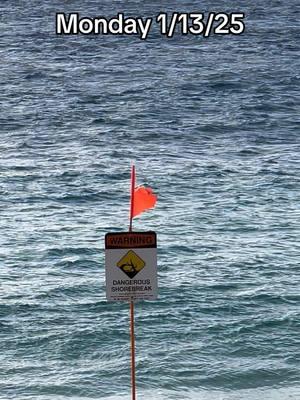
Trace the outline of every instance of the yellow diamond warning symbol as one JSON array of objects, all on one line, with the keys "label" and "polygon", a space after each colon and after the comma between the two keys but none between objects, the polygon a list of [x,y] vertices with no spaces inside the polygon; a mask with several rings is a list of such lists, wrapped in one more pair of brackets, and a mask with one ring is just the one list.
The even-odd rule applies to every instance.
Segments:
[{"label": "yellow diamond warning symbol", "polygon": [[130,250],[126,253],[126,255],[121,258],[117,264],[117,265],[129,278],[133,278],[136,274],[142,270],[146,264],[134,251]]}]

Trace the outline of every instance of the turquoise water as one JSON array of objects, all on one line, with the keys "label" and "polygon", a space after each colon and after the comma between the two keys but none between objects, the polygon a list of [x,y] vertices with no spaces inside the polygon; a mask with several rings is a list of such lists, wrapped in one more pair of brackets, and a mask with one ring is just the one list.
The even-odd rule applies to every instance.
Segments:
[{"label": "turquoise water", "polygon": [[154,30],[145,42],[136,37],[90,36],[55,37],[55,11],[78,12],[87,16],[112,15],[123,11],[134,16],[153,16],[163,11],[195,11],[195,3],[187,1],[174,1],[171,7],[161,3],[75,1],[71,3],[54,1],[49,5],[33,0],[24,2],[5,1],[2,5],[0,52],[1,56],[0,161],[1,252],[0,329],[0,400],[130,399],[128,304],[106,302],[104,274],[104,237],[107,232],[127,231],[128,225],[130,162],[135,161],[138,183],[150,185],[158,196],[157,207],[134,221],[134,230],[156,230],[158,237],[159,300],[152,302],[142,302],[136,305],[137,382],[139,399],[282,400],[300,398],[299,235],[300,231],[299,138],[299,12],[296,1],[240,2],[238,10],[232,1],[204,1],[198,11],[237,11],[246,13],[246,32],[240,36],[212,36],[208,38],[176,35],[168,40]]}]

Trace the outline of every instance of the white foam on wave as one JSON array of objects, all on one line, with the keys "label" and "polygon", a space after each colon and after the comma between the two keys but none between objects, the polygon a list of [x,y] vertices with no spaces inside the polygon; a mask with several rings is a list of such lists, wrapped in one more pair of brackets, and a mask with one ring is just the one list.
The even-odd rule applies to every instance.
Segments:
[{"label": "white foam on wave", "polygon": [[[146,400],[199,400],[261,400],[262,398],[265,400],[299,400],[300,396],[300,386],[298,387],[290,387],[277,389],[273,388],[239,390],[229,391],[207,390],[186,393],[182,393],[175,391],[159,390],[138,392],[136,397]],[[120,396],[112,396],[104,398],[107,400],[130,400],[130,394],[127,396],[122,395]],[[86,400],[81,397],[80,400]]]}]

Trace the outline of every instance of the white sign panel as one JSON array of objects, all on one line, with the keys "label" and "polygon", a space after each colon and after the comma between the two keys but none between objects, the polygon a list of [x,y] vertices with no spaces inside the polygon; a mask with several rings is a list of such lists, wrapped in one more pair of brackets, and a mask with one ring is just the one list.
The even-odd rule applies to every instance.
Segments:
[{"label": "white sign panel", "polygon": [[127,233],[108,233],[105,238],[106,289],[107,300],[114,301],[155,300],[157,297],[157,263],[156,232],[129,232]]}]

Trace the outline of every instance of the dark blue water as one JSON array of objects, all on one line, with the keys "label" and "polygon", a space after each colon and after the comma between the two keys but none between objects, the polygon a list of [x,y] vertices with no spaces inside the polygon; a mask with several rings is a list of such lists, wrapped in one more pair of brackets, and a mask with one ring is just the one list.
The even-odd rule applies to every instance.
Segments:
[{"label": "dark blue water", "polygon": [[[135,230],[157,230],[159,250],[159,301],[138,303],[136,309],[138,399],[283,400],[300,398],[299,236],[300,232],[299,93],[300,70],[299,33],[299,3],[295,1],[234,1],[174,2],[104,1],[42,2],[35,0],[1,2],[0,175],[1,244],[0,263],[0,398],[4,400],[126,399],[130,398],[129,369],[128,304],[106,302],[104,275],[104,234],[128,229],[129,175],[131,161],[136,162],[138,183],[149,184],[160,197],[156,209],[135,219]],[[163,38],[154,26],[146,42],[134,36],[55,36],[55,12],[76,12],[84,16],[114,15],[120,11],[133,16],[151,17],[161,12],[245,12],[246,31],[243,35],[196,37],[177,34],[171,39]]]}]

